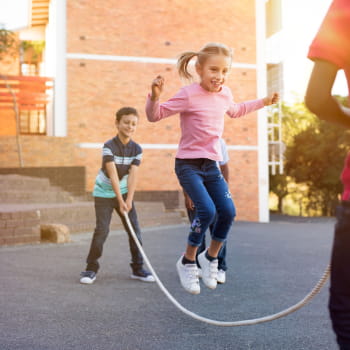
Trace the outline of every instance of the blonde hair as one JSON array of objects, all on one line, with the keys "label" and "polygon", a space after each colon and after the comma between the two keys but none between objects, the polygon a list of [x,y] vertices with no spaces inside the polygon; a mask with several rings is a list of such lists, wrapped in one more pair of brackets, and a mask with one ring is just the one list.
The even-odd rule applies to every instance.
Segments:
[{"label": "blonde hair", "polygon": [[190,80],[194,77],[189,73],[188,69],[188,65],[192,58],[197,57],[196,65],[198,64],[202,65],[210,55],[223,55],[230,58],[232,61],[232,51],[229,47],[225,45],[220,43],[216,43],[212,42],[213,43],[208,43],[197,52],[192,51],[188,51],[181,54],[177,62],[177,67],[180,77]]}]

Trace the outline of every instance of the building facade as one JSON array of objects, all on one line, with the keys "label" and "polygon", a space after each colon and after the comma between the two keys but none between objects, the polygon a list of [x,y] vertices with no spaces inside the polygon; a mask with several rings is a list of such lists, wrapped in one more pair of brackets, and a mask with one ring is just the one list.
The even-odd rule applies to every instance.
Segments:
[{"label": "building facade", "polygon": [[[114,126],[115,112],[122,106],[135,106],[140,114],[140,121],[134,139],[143,146],[144,152],[138,183],[138,192],[156,193],[181,190],[174,172],[174,159],[180,135],[179,118],[174,116],[155,124],[147,122],[144,110],[146,98],[150,90],[151,81],[159,74],[163,75],[166,81],[162,100],[171,97],[183,84],[176,71],[176,60],[179,54],[188,50],[199,50],[205,43],[215,41],[224,43],[234,49],[234,65],[227,84],[232,90],[237,102],[266,96],[266,65],[264,59],[265,25],[265,0],[202,1],[192,0],[154,0],[147,2],[140,0],[107,0],[103,2],[80,0],[51,0],[50,13],[46,27],[45,74],[54,78],[54,100],[53,113],[48,116],[46,136],[21,135],[24,166],[84,166],[86,170],[86,190],[91,192],[96,174],[101,164],[101,147],[104,141],[114,136],[116,131]],[[239,119],[232,120],[227,117],[223,136],[228,146],[230,161],[230,186],[237,209],[239,220],[268,221],[268,159],[266,110],[262,110]],[[1,167],[16,167],[14,135],[1,135],[0,140],[2,149],[1,156]]]}]

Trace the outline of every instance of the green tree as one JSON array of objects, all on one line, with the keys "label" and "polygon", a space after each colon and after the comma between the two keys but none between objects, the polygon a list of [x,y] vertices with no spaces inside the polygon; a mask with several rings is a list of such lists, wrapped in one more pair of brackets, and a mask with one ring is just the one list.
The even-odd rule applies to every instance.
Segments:
[{"label": "green tree", "polygon": [[310,124],[306,129],[294,136],[293,142],[287,148],[285,156],[286,161],[285,166],[286,175],[290,176],[299,184],[306,184],[308,189],[308,202],[307,209],[320,212],[324,216],[328,216],[332,215],[339,196],[342,190],[342,185],[340,181],[340,175],[343,165],[350,143],[350,133],[342,128],[338,126],[316,119],[314,123]]},{"label": "green tree", "polygon": [[18,54],[18,41],[16,36],[14,32],[1,28],[0,29],[0,60],[2,60],[6,57],[13,57]]},{"label": "green tree", "polygon": [[[283,103],[278,108],[274,108],[269,118],[269,123],[277,123],[280,113],[282,116],[282,140],[286,148],[293,144],[294,137],[304,130],[313,125],[317,125],[317,118],[311,113],[307,109],[304,103],[300,102],[297,102],[292,105]],[[270,191],[275,194],[278,200],[277,207],[278,212],[282,213],[283,205],[283,199],[290,194],[290,190],[289,185],[293,179],[289,177],[285,174],[270,174],[269,178],[270,186]],[[275,128],[273,132],[278,132]],[[273,138],[276,139],[277,135]]]},{"label": "green tree", "polygon": [[276,195],[277,199],[277,212],[281,214],[283,210],[282,205],[283,207],[283,199],[289,194],[288,185],[288,180],[285,174],[278,174],[278,173],[274,175],[270,174],[270,191],[274,193]]}]

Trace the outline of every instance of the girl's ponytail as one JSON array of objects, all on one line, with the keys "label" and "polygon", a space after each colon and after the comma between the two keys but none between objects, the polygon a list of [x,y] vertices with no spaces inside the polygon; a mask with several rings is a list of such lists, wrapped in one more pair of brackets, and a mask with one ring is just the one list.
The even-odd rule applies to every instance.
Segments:
[{"label": "girl's ponytail", "polygon": [[193,79],[193,77],[188,71],[188,65],[190,61],[193,57],[198,56],[198,52],[188,51],[183,53],[182,53],[177,62],[177,66],[178,72],[180,76],[181,77],[189,80]]},{"label": "girl's ponytail", "polygon": [[188,65],[190,61],[193,57],[197,56],[197,64],[201,64],[200,65],[204,64],[207,58],[212,55],[223,55],[227,57],[232,61],[232,49],[221,43],[211,42],[208,43],[198,52],[189,51],[182,53],[177,62],[177,67],[180,77],[190,80],[194,78],[188,71]]}]

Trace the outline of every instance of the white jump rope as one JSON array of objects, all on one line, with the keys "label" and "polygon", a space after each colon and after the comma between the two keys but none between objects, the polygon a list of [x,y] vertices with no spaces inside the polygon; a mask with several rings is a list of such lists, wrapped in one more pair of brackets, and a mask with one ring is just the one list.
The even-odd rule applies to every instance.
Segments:
[{"label": "white jump rope", "polygon": [[158,277],[144,251],[137,237],[131,224],[127,213],[124,212],[125,219],[131,232],[132,236],[146,263],[155,280],[159,287],[171,302],[181,311],[185,314],[195,319],[212,325],[229,327],[253,325],[274,320],[285,316],[299,309],[304,306],[316,295],[317,295],[328,279],[330,272],[330,263],[326,268],[321,278],[310,292],[300,301],[294,305],[286,309],[274,314],[259,318],[246,320],[234,321],[222,321],[210,319],[204,317],[192,312],[181,305],[170,293],[165,287]]}]

